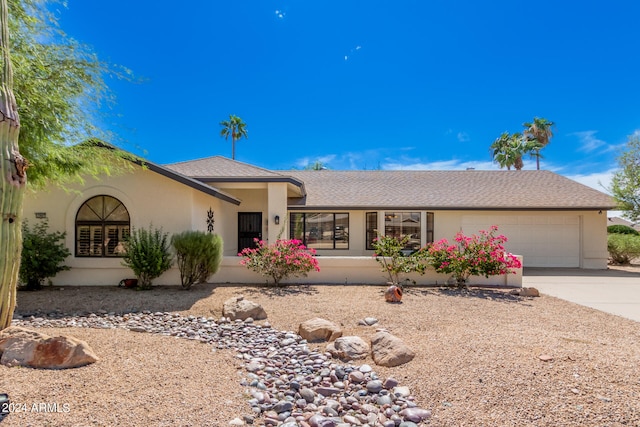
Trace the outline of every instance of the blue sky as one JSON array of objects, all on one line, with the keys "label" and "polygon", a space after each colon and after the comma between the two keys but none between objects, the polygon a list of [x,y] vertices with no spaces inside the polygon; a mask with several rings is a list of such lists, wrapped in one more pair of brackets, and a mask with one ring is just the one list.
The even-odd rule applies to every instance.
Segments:
[{"label": "blue sky", "polygon": [[[292,169],[319,160],[332,169],[466,169],[497,169],[489,155],[489,145],[504,131],[522,131],[522,123],[541,116],[556,122],[555,136],[544,152],[541,166],[593,186],[606,185],[628,136],[640,131],[640,25],[640,2],[629,0],[609,1],[487,1],[465,0],[367,1],[255,0],[170,2],[141,0],[68,0],[68,7],[59,11],[61,26],[71,36],[92,46],[100,58],[130,68],[143,82],[108,81],[117,98],[117,105],[103,124],[123,138],[117,145],[162,164],[216,155],[231,156],[231,142],[219,137],[219,122],[234,113],[246,121],[250,139],[237,142],[236,159],[270,169]],[[525,169],[535,169],[535,160],[525,158]]]}]

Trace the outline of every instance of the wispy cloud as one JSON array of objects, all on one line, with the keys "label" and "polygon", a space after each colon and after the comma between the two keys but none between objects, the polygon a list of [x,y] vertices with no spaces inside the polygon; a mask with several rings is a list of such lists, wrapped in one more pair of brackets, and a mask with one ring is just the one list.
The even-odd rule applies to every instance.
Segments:
[{"label": "wispy cloud", "polygon": [[464,132],[458,132],[457,135],[456,135],[459,142],[466,142],[470,141],[470,137],[468,133]]},{"label": "wispy cloud", "polygon": [[346,55],[344,55],[344,60],[347,61],[352,57],[360,50],[362,49],[362,46],[358,45],[351,49],[350,48],[350,52]]},{"label": "wispy cloud", "polygon": [[316,162],[319,162],[328,167],[333,168],[331,164],[337,157],[334,153],[326,155],[315,157],[305,157],[298,159],[295,163],[296,167],[304,168],[305,167]]},{"label": "wispy cloud", "polygon": [[568,135],[579,137],[578,138],[581,144],[580,151],[591,152],[602,147],[606,147],[607,150],[610,149],[609,145],[604,141],[596,137],[597,131],[591,130],[586,131],[574,132]]},{"label": "wispy cloud", "polygon": [[612,178],[617,169],[611,169],[601,172],[597,172],[586,174],[570,174],[564,175],[573,180],[600,191],[604,192],[609,193],[609,188],[611,184]]},{"label": "wispy cloud", "polygon": [[382,168],[386,170],[464,170],[468,169],[487,170],[495,170],[499,169],[499,166],[492,162],[472,161],[466,161],[452,160],[428,162],[417,161],[387,160],[382,164]]}]

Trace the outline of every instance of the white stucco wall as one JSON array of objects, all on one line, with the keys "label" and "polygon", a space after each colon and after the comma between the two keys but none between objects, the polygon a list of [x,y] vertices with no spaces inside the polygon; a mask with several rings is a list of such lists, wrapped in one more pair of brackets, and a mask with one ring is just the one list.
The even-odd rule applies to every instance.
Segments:
[{"label": "white stucco wall", "polygon": [[[36,212],[46,213],[50,231],[67,231],[65,242],[72,254],[64,263],[72,268],[59,274],[51,280],[55,285],[102,285],[117,284],[122,278],[133,277],[131,270],[123,266],[121,258],[99,258],[75,257],[75,219],[77,211],[84,202],[92,197],[103,194],[115,197],[123,203],[129,212],[132,227],[147,227],[151,224],[161,228],[170,235],[188,230],[207,230],[207,212],[210,208],[216,213],[215,228],[222,230],[226,228],[227,216],[220,214],[224,205],[232,205],[148,170],[138,168],[133,172],[117,176],[104,176],[99,180],[87,179],[84,186],[71,186],[67,191],[57,188],[36,192],[29,192],[25,198],[23,213],[25,220],[32,224],[39,220],[34,217]],[[156,283],[179,284],[179,274],[176,268],[157,279]]]}]

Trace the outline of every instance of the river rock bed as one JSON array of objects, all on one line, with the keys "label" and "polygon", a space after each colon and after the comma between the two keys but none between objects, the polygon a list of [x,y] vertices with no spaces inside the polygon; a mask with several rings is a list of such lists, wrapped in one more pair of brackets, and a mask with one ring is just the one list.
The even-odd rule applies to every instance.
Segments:
[{"label": "river rock bed", "polygon": [[199,341],[211,345],[214,351],[228,349],[234,351],[243,363],[246,373],[239,384],[247,388],[250,410],[243,416],[230,421],[230,425],[257,425],[295,427],[347,427],[352,426],[413,427],[428,422],[432,411],[418,407],[408,388],[401,386],[394,378],[380,378],[369,365],[356,366],[333,360],[329,354],[313,348],[295,332],[279,331],[271,327],[268,322],[257,324],[252,319],[231,321],[223,317],[217,320],[211,317],[183,316],[177,313],[147,311],[122,315],[103,311],[97,313],[33,313],[16,316],[13,322],[15,326],[48,328],[76,327],[109,329],[120,328],[142,333],[152,333]]}]

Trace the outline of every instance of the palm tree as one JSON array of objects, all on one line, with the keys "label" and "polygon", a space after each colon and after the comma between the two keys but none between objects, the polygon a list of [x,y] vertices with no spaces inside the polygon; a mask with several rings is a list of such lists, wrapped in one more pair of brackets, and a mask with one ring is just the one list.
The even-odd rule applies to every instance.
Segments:
[{"label": "palm tree", "polygon": [[531,123],[522,123],[525,129],[524,132],[525,137],[530,141],[535,141],[538,147],[533,150],[536,161],[537,170],[540,170],[540,149],[544,148],[550,141],[553,136],[552,128],[555,126],[555,123],[543,118],[534,117],[534,121]]},{"label": "palm tree", "polygon": [[503,132],[500,137],[496,139],[490,147],[493,160],[500,165],[501,169],[505,167],[509,170],[513,167],[517,170],[521,170],[523,166],[522,156],[525,152],[522,135],[518,133],[510,134],[507,132]]},{"label": "palm tree", "polygon": [[227,141],[229,136],[231,136],[232,142],[232,159],[235,159],[235,142],[243,137],[248,139],[248,133],[246,127],[246,123],[244,123],[240,117],[234,115],[230,115],[228,121],[223,121],[219,123],[223,127],[221,130],[220,135],[226,139]]}]

